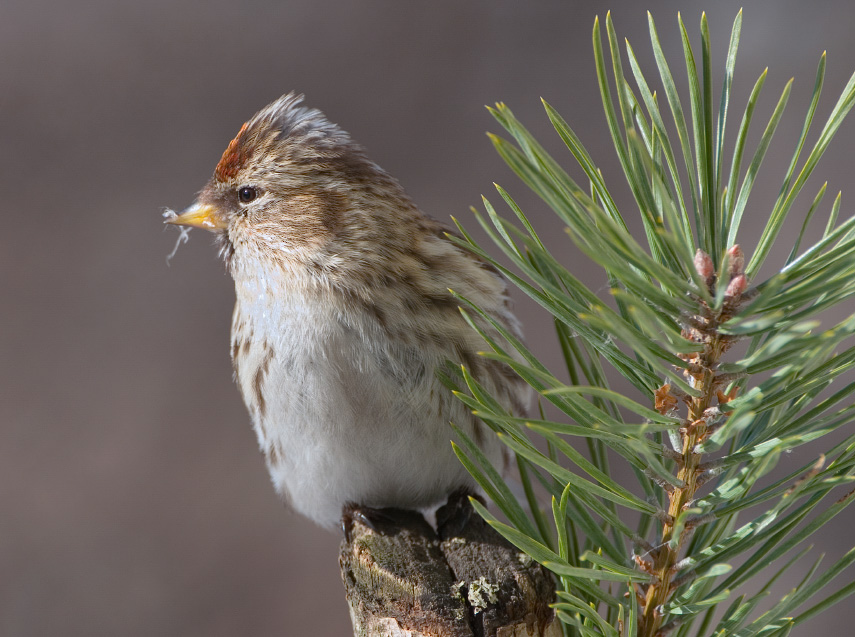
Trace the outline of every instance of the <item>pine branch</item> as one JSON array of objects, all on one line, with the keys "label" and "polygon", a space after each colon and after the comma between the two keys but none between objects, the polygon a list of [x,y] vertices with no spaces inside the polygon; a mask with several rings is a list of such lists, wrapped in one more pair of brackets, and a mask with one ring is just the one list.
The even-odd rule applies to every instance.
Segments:
[{"label": "pine branch", "polygon": [[[490,347],[485,355],[511,366],[560,416],[524,419],[508,413],[464,370],[446,379],[459,396],[515,452],[526,495],[525,508],[472,442],[460,435],[459,458],[508,520],[504,523],[476,503],[475,508],[497,532],[560,578],[556,611],[569,635],[782,635],[855,591],[851,584],[829,594],[825,588],[855,560],[855,550],[823,572],[816,563],[791,593],[770,606],[763,601],[772,583],[806,555],[805,541],[855,500],[855,491],[828,498],[855,481],[855,313],[855,217],[841,219],[841,197],[834,198],[822,238],[804,248],[806,228],[822,207],[826,184],[805,207],[796,241],[771,278],[757,280],[810,177],[855,102],[855,75],[849,80],[811,147],[809,142],[824,83],[825,54],[820,58],[811,102],[776,202],[750,260],[737,242],[741,221],[790,95],[792,81],[786,84],[753,152],[747,141],[767,73],[758,78],[743,113],[732,152],[724,146],[742,19],[741,11],[733,25],[718,110],[714,108],[710,35],[704,15],[698,55],[683,22],[678,21],[690,101],[685,109],[651,15],[648,22],[664,108],[628,42],[622,53],[610,14],[605,18],[605,42],[599,20],[593,26],[594,61],[609,134],[644,229],[643,239],[632,235],[623,209],[582,141],[551,105],[544,103],[547,115],[588,182],[579,184],[501,103],[489,110],[510,137],[490,136],[499,155],[563,222],[572,245],[602,269],[611,294],[605,299],[582,283],[544,244],[534,225],[505,188],[496,188],[516,220],[503,219],[487,198],[477,220],[504,255],[502,262],[476,243],[461,225],[459,243],[486,259],[553,318],[572,385],[568,386],[519,340],[492,321],[499,339],[477,327],[491,318],[464,297],[465,313]],[[768,477],[782,455],[809,443],[818,444],[838,434],[819,457],[775,480]],[[623,485],[612,476],[610,455],[628,463],[637,482]],[[842,321],[820,328],[831,307],[850,312]],[[634,391],[622,395],[609,387],[614,374],[622,376]],[[767,583],[750,594],[738,592],[750,579],[762,575]],[[624,77],[623,53],[628,59],[634,86]],[[551,497],[551,506],[541,507],[538,488]],[[571,443],[580,439],[587,443],[587,457]]]}]

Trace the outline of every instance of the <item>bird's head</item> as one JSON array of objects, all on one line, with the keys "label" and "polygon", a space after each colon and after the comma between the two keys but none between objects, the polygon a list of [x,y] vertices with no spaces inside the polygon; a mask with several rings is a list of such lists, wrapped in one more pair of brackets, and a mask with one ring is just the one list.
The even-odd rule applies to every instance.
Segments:
[{"label": "bird's head", "polygon": [[168,223],[208,229],[219,234],[223,254],[229,264],[235,259],[262,260],[294,265],[318,260],[331,243],[351,226],[360,226],[359,216],[370,212],[369,202],[386,197],[407,201],[398,184],[364,154],[347,133],[331,122],[319,111],[302,105],[302,96],[291,93],[280,98],[263,109],[246,122],[225,150],[212,177],[193,204],[180,214],[167,219]]}]

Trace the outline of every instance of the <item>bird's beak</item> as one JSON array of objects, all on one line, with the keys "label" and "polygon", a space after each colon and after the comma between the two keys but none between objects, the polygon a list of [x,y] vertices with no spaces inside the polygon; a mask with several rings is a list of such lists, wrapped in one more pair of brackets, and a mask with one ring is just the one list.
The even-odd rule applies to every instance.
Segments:
[{"label": "bird's beak", "polygon": [[212,205],[197,202],[192,205],[177,215],[166,219],[165,223],[201,228],[211,231],[223,230],[227,228],[227,224],[226,220],[218,209]]}]

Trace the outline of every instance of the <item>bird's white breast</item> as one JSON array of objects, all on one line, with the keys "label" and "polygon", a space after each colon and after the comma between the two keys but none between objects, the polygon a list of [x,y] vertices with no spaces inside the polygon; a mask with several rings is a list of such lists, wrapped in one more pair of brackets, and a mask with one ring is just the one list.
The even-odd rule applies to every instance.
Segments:
[{"label": "bird's white breast", "polygon": [[[423,508],[434,504],[456,488],[474,484],[452,452],[450,421],[470,430],[472,415],[436,380],[435,369],[453,353],[431,352],[391,341],[374,319],[359,308],[342,308],[318,295],[292,290],[273,299],[263,281],[237,300],[232,335],[237,380],[249,411],[276,490],[299,512],[327,527],[338,523],[343,505],[350,503],[375,507]],[[488,456],[498,463],[502,454],[499,443],[492,435],[485,445]]]}]

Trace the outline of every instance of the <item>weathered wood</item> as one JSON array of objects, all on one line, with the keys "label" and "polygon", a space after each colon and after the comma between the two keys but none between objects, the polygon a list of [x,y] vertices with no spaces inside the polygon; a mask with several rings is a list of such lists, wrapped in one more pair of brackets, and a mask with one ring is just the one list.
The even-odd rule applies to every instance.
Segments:
[{"label": "weathered wood", "polygon": [[382,510],[382,516],[372,515],[368,518],[357,515],[345,518],[345,538],[341,546],[340,565],[353,624],[355,637],[473,637],[463,596],[454,586],[453,576],[444,558],[435,532],[417,511]]},{"label": "weathered wood", "polygon": [[341,546],[340,566],[356,637],[557,637],[562,633],[549,605],[555,598],[553,578],[548,572],[504,540],[475,513],[465,495],[454,495],[437,513],[438,535],[418,512],[387,510],[367,515],[349,513],[345,519],[345,538]]},{"label": "weathered wood", "polygon": [[465,494],[455,494],[437,513],[437,531],[441,541],[442,551],[460,589],[468,603],[470,624],[476,636],[560,635],[561,631],[549,605],[555,601],[555,586],[551,574],[539,564],[510,544],[486,523],[474,510]]}]

